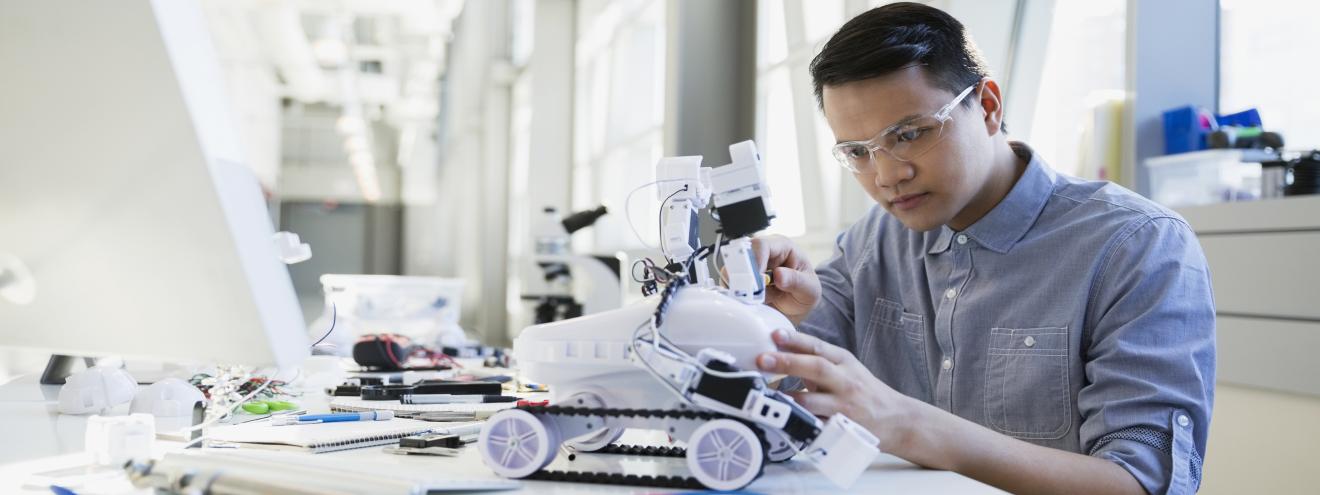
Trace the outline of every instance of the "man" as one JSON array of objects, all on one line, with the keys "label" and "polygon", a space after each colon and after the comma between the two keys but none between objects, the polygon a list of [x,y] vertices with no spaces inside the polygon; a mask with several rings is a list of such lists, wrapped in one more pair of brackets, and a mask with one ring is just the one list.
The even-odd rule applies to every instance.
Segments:
[{"label": "man", "polygon": [[793,395],[813,413],[825,416],[841,411],[879,436],[880,449],[924,466],[951,470],[1016,493],[1192,493],[1198,488],[1212,406],[1215,358],[1213,304],[1206,261],[1189,226],[1176,214],[1115,185],[1072,178],[1055,173],[1023,143],[1010,142],[1004,132],[1002,92],[957,20],[927,5],[904,3],[878,7],[846,23],[810,65],[818,101],[837,140],[835,155],[879,206],[838,237],[836,255],[817,269],[784,237],[757,239],[759,260],[772,272],[774,285],[766,300],[796,323],[801,333],[774,335],[781,352],[760,355],[758,367],[802,378],[806,387]]}]

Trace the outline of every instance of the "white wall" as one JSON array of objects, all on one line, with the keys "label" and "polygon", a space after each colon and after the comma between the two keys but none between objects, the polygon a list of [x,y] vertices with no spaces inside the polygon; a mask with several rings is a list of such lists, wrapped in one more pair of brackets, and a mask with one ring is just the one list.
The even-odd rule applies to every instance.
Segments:
[{"label": "white wall", "polygon": [[1260,493],[1265,494],[1313,493],[1317,492],[1315,476],[1320,465],[1320,397],[1290,394],[1228,384],[1221,382],[1216,386],[1216,400],[1212,420],[1200,493],[1212,495]]}]

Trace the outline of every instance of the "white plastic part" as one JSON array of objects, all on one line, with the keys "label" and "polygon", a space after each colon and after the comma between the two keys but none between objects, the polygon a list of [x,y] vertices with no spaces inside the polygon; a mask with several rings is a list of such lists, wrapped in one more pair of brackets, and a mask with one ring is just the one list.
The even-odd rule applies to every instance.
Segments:
[{"label": "white plastic part", "polygon": [[145,414],[133,414],[125,416],[93,416],[88,419],[85,435],[85,449],[96,464],[116,466],[121,466],[130,459],[150,457],[155,434],[155,428],[152,416]]},{"label": "white plastic part", "polygon": [[668,260],[676,262],[685,261],[695,250],[691,244],[694,239],[692,227],[697,219],[697,210],[689,200],[670,199],[665,205],[662,211],[663,219],[662,229],[663,241],[662,247],[663,253]]},{"label": "white plastic part", "polygon": [[818,470],[839,487],[845,488],[851,487],[858,477],[866,470],[879,454],[878,439],[863,427],[841,414],[837,414],[828,419],[821,433],[804,451],[808,458]]},{"label": "white plastic part", "polygon": [[687,443],[686,462],[691,474],[706,487],[717,490],[738,490],[744,488],[760,475],[764,461],[764,454],[760,440],[746,424],[730,419],[717,419],[702,425],[689,437]]},{"label": "white plastic part", "polygon": [[69,376],[60,390],[58,409],[61,414],[101,414],[116,406],[128,403],[132,400],[137,389],[137,382],[123,369],[104,366],[96,366]]},{"label": "white plastic part", "polygon": [[656,165],[657,201],[672,200],[690,200],[696,208],[705,208],[710,196],[709,183],[702,183],[703,173],[701,168],[702,156],[663,157]]},{"label": "white plastic part", "polygon": [[704,365],[709,365],[711,362],[718,361],[724,362],[734,366],[737,362],[735,357],[727,352],[718,349],[710,348],[704,348],[695,353],[696,360]]},{"label": "white plastic part", "polygon": [[548,465],[558,452],[560,440],[557,430],[549,428],[534,415],[524,410],[516,409],[507,409],[491,417],[482,429],[478,439],[478,448],[485,464],[490,467],[499,475],[506,478],[520,478],[528,476]]},{"label": "white plastic part", "polygon": [[775,217],[775,211],[772,199],[772,193],[766,180],[766,176],[760,154],[752,140],[747,140],[729,146],[730,153],[732,161],[732,165],[750,168],[755,170],[757,179],[760,189],[760,193],[767,214]]},{"label": "white plastic part", "polygon": [[302,243],[298,235],[287,231],[281,231],[273,234],[273,239],[279,259],[284,263],[290,265],[305,261],[312,257],[310,245],[306,243]]},{"label": "white plastic part", "polygon": [[129,412],[149,414],[159,418],[191,418],[195,404],[206,401],[203,393],[194,386],[181,379],[171,377],[154,383],[138,392],[132,401]]},{"label": "white plastic part", "polygon": [[759,304],[764,301],[765,281],[758,269],[751,238],[743,237],[731,241],[721,249],[722,262],[727,274],[726,282],[730,291],[733,296],[745,302]]},{"label": "white plastic part", "polygon": [[[532,381],[551,385],[551,403],[558,403],[583,390],[603,390],[608,392],[606,408],[663,408],[671,406],[675,398],[667,388],[631,359],[629,346],[639,325],[650,320],[660,296],[652,296],[627,307],[572,319],[527,327],[514,341],[513,354],[524,377]],[[743,303],[726,295],[724,290],[700,287],[685,287],[674,296],[661,328],[662,333],[678,347],[693,355],[708,347],[729,353],[737,363],[752,363],[757,355],[778,349],[771,338],[772,331],[779,329],[793,331],[793,326],[781,313],[765,305]],[[777,376],[764,374],[770,381]]]},{"label": "white plastic part", "polygon": [[751,140],[730,145],[731,164],[713,168],[710,181],[714,206],[719,207],[759,197],[763,202],[767,214],[773,215],[774,211],[759,154]]},{"label": "white plastic part", "polygon": [[709,185],[709,170],[701,168],[702,156],[663,157],[656,165],[657,189],[657,198],[661,203],[662,223],[661,227],[662,247],[665,257],[672,262],[684,262],[695,250],[693,245],[699,242],[695,234],[695,228],[699,212],[708,205],[711,193]]}]

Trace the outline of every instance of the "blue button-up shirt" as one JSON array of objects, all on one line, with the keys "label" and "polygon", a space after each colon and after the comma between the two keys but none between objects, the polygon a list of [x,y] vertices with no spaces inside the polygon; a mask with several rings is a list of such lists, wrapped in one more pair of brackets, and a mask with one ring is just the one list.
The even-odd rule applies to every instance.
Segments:
[{"label": "blue button-up shirt", "polygon": [[1212,406],[1215,371],[1215,315],[1207,264],[1193,232],[1179,215],[1112,183],[1081,180],[1054,172],[1025,146],[1014,142],[1014,150],[1030,163],[1009,194],[980,220],[960,233],[946,226],[926,233],[909,230],[878,206],[838,238],[836,255],[817,269],[823,288],[822,298],[799,329],[852,351],[875,375],[896,390],[1001,433],[1036,444],[1105,458],[1125,467],[1150,493],[1192,493],[1198,488]]}]

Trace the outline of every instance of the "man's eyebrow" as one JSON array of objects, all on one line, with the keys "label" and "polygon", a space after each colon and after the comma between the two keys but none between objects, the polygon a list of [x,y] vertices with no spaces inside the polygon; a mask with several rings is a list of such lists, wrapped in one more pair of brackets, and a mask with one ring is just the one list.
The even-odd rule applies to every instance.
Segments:
[{"label": "man's eyebrow", "polygon": [[[902,126],[922,117],[922,114],[909,114],[883,129],[880,133],[876,134],[877,136],[882,135],[894,129]],[[836,140],[836,144],[839,144],[847,142],[859,142],[855,140]]]},{"label": "man's eyebrow", "polygon": [[922,114],[909,114],[884,129],[885,132],[889,131],[901,126],[909,123],[922,117]]}]

